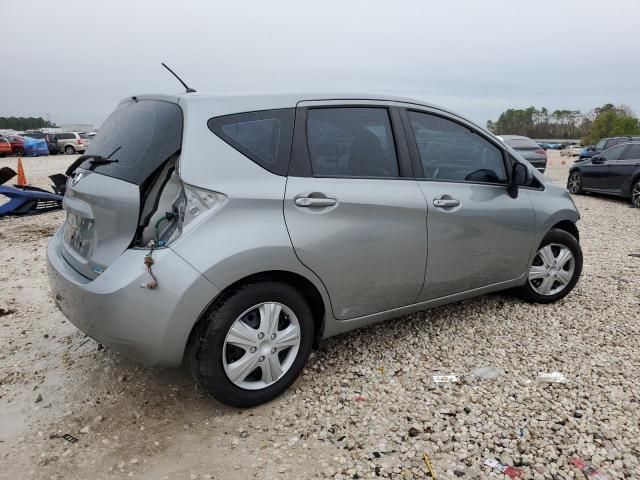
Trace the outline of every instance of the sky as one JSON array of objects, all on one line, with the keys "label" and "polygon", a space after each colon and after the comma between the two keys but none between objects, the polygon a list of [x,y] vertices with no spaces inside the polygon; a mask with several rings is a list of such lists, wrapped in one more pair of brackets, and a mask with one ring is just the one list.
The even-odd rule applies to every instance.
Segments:
[{"label": "sky", "polygon": [[159,65],[164,60],[199,92],[214,93],[299,92],[352,92],[408,96],[444,106],[482,125],[508,108],[541,107],[587,111],[603,103],[625,104],[640,114],[640,1],[636,0],[486,0],[331,0],[313,1],[265,0],[261,1],[69,0],[0,0],[4,19],[24,19],[3,23],[0,33],[0,116],[48,116],[56,123],[88,123],[99,126],[122,98],[139,93],[178,93],[183,87]]}]

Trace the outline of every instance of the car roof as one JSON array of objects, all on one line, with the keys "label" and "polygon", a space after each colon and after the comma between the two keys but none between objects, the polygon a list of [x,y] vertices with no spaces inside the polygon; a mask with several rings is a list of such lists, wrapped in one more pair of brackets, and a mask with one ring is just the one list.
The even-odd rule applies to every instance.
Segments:
[{"label": "car roof", "polygon": [[[143,94],[130,96],[122,99],[120,104],[134,99],[145,100],[159,100],[182,104],[209,103],[213,106],[217,106],[221,110],[227,110],[237,113],[245,111],[252,111],[296,107],[299,103],[309,101],[327,101],[336,100],[396,102],[406,104],[412,104],[437,110],[456,116],[465,121],[473,124],[486,131],[486,128],[476,124],[460,114],[445,107],[416,98],[399,96],[383,93],[339,92],[280,92],[258,93],[228,94],[213,94],[197,92],[193,93],[165,94]],[[213,107],[212,113],[218,109]]]}]

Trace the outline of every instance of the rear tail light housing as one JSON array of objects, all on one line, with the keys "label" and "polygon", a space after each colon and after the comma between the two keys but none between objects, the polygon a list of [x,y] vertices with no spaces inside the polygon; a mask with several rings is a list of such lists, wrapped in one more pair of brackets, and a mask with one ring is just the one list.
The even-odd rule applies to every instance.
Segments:
[{"label": "rear tail light housing", "polygon": [[545,153],[544,149],[540,148],[535,150],[535,153],[541,155],[546,155],[546,151]]},{"label": "rear tail light housing", "polygon": [[183,183],[181,193],[174,203],[173,208],[173,213],[171,225],[160,235],[160,239],[166,245],[173,243],[183,232],[188,227],[194,226],[207,217],[222,208],[227,201],[227,197],[220,193],[191,186]]},{"label": "rear tail light housing", "polygon": [[81,139],[77,139],[77,143],[78,145],[82,145],[83,144],[83,140]]}]

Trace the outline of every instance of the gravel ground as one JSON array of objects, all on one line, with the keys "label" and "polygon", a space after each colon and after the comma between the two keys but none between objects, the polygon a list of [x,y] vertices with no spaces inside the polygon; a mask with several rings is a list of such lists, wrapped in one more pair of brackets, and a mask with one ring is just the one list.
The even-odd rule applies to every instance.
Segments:
[{"label": "gravel ground", "polygon": [[[301,478],[430,478],[422,453],[427,452],[438,478],[508,478],[481,464],[488,456],[524,470],[523,478],[544,479],[585,478],[569,461],[574,454],[601,468],[611,479],[640,479],[640,286],[640,259],[627,254],[640,251],[640,212],[629,208],[627,201],[590,196],[575,197],[583,218],[579,224],[585,260],[583,276],[573,293],[555,305],[530,305],[505,295],[491,295],[397,319],[335,338],[314,353],[304,373],[290,391],[270,404],[249,410],[230,409],[200,394],[183,369],[144,369],[88,339],[63,318],[49,298],[44,259],[47,240],[64,219],[61,212],[32,217],[0,220],[0,307],[6,311],[0,318],[0,478],[76,479],[97,478],[194,479]],[[26,174],[34,184],[46,185],[46,175],[63,170],[74,157],[59,156],[25,160]],[[552,151],[549,176],[564,184],[568,166]],[[568,383],[543,383],[536,379],[538,371],[564,373]],[[432,374],[454,374],[462,377],[459,383],[434,384]],[[483,366],[497,369],[495,378],[477,378],[470,373]],[[79,440],[73,444],[57,436],[69,433]],[[0,159],[0,165],[15,165],[15,159]]]}]

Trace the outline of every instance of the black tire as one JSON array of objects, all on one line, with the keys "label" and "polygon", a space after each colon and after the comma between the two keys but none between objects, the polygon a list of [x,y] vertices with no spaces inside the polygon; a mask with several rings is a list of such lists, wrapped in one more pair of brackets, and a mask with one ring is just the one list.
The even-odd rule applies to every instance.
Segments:
[{"label": "black tire", "polygon": [[578,195],[584,193],[583,186],[583,181],[581,173],[576,170],[570,173],[567,182],[567,189],[571,194]]},{"label": "black tire", "polygon": [[631,196],[630,198],[632,206],[636,208],[640,208],[640,178],[638,178],[634,183],[631,189]]},{"label": "black tire", "polygon": [[15,149],[15,155],[21,157],[25,155],[25,152],[23,148],[18,147],[18,148]]},{"label": "black tire", "polygon": [[538,251],[547,245],[552,244],[557,244],[568,247],[573,256],[574,268],[573,274],[568,284],[562,290],[555,294],[551,295],[543,295],[535,291],[532,287],[529,280],[527,270],[527,283],[517,290],[518,295],[527,302],[536,303],[552,303],[561,299],[571,292],[577,283],[581,274],[583,263],[583,257],[580,245],[575,237],[566,231],[558,229],[551,229],[545,236],[537,250]]},{"label": "black tire", "polygon": [[[288,388],[302,372],[312,348],[314,331],[314,325],[311,310],[301,294],[292,287],[286,284],[272,281],[265,281],[249,284],[244,286],[214,304],[200,321],[192,334],[188,351],[188,360],[195,379],[208,393],[221,402],[234,407],[252,407],[273,400]],[[252,390],[239,387],[230,380],[225,372],[222,353],[227,333],[234,323],[243,313],[262,302],[278,302],[288,307],[296,315],[300,329],[300,342],[297,354],[292,364],[280,379],[262,389]]]},{"label": "black tire", "polygon": [[67,145],[64,150],[67,155],[71,155],[76,153],[76,151],[74,147],[70,145]]}]

